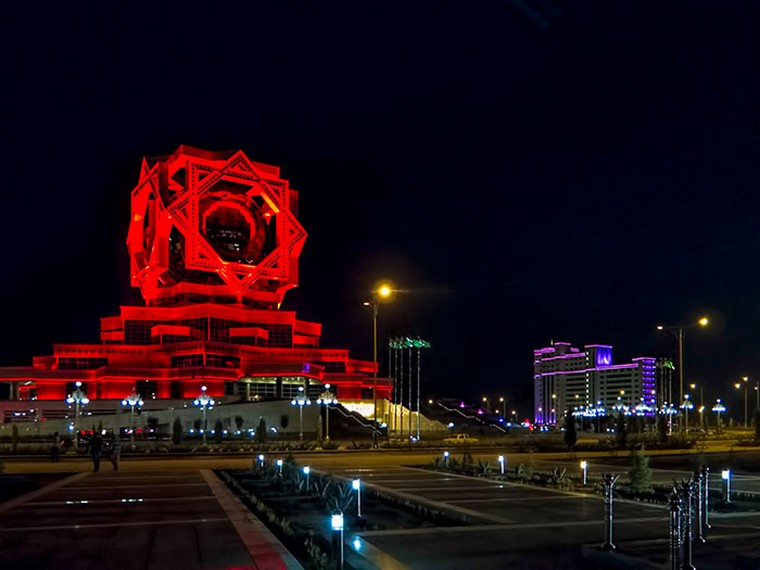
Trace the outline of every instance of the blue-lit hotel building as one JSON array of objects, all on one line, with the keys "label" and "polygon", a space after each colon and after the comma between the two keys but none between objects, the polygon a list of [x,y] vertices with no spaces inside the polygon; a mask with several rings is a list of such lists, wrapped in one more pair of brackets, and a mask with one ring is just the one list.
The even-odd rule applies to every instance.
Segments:
[{"label": "blue-lit hotel building", "polygon": [[655,358],[645,357],[634,358],[630,363],[612,364],[612,346],[596,344],[587,345],[582,349],[576,348],[565,342],[555,342],[550,346],[534,350],[534,424],[540,426],[562,426],[565,410],[570,409],[577,415],[591,417],[616,414],[621,411],[626,414],[653,415],[656,409],[656,373]]}]

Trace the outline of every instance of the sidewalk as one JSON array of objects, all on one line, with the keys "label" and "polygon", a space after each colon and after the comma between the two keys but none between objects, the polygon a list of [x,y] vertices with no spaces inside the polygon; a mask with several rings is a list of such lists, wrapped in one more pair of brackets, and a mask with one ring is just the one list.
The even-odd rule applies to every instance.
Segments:
[{"label": "sidewalk", "polygon": [[157,471],[113,471],[108,463],[97,473],[77,473],[37,490],[0,504],[0,569],[151,569],[179,568],[190,570],[300,570],[301,566],[274,537],[209,470]]}]

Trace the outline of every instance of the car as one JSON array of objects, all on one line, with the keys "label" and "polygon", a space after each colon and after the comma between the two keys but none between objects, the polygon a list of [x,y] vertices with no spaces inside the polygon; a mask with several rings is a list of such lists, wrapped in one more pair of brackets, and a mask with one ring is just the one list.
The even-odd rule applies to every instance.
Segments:
[{"label": "car", "polygon": [[472,444],[477,443],[477,439],[472,437],[467,434],[453,434],[452,436],[444,438],[442,442],[449,444]]}]

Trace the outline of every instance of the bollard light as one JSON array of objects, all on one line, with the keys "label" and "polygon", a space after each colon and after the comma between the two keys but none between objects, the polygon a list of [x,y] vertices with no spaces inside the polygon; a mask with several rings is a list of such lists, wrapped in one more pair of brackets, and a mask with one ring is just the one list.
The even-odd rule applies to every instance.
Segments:
[{"label": "bollard light", "polygon": [[443,455],[444,461],[444,468],[448,469],[448,462],[450,454],[448,451],[444,451]]},{"label": "bollard light", "polygon": [[580,467],[582,471],[583,482],[583,486],[587,486],[587,477],[588,463],[585,459],[580,462]]},{"label": "bollard light", "polygon": [[336,562],[336,566],[339,570],[343,570],[343,542],[344,520],[343,512],[337,511],[331,515],[331,526],[333,533],[333,539],[334,551],[337,551]]},{"label": "bollard light", "polygon": [[731,502],[731,470],[727,469],[722,470],[723,492],[723,500],[726,504]]},{"label": "bollard light", "polygon": [[353,479],[352,483],[352,487],[357,493],[357,517],[361,519],[361,481],[358,477]]},{"label": "bollard light", "polygon": [[498,461],[500,465],[500,469],[501,475],[505,475],[505,456],[503,455],[499,455],[498,457]]},{"label": "bollard light", "polygon": [[276,465],[278,469],[278,474],[281,478],[282,477],[283,467],[283,460],[281,459],[277,459],[276,461]]},{"label": "bollard light", "polygon": [[306,486],[305,484],[306,491],[308,494],[309,488],[309,487],[310,465],[309,467],[308,465],[303,467],[303,472],[306,478]]}]

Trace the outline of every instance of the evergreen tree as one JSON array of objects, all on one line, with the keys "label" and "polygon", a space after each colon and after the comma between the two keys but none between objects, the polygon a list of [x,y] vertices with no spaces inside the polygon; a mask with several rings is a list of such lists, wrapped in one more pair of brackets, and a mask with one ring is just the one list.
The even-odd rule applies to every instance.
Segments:
[{"label": "evergreen tree", "polygon": [[657,427],[658,439],[659,443],[663,444],[668,441],[668,422],[666,414],[657,414]]},{"label": "evergreen tree", "polygon": [[255,434],[257,443],[265,443],[267,436],[267,425],[264,417],[261,417],[259,423],[258,427]]},{"label": "evergreen tree", "polygon": [[239,431],[241,430],[244,423],[244,419],[241,415],[236,415],[234,419],[237,430]]},{"label": "evergreen tree", "polygon": [[633,450],[631,456],[631,467],[628,473],[629,481],[629,485],[632,490],[640,492],[652,491],[652,471],[649,465],[649,457],[639,450]]},{"label": "evergreen tree", "polygon": [[622,411],[620,411],[617,416],[616,429],[616,441],[619,448],[625,448],[627,445],[627,441],[628,433],[625,418]]},{"label": "evergreen tree", "polygon": [[175,444],[179,444],[182,442],[183,434],[183,426],[180,418],[176,417],[173,423],[172,442]]},{"label": "evergreen tree", "polygon": [[572,413],[572,411],[568,409],[565,414],[565,421],[564,442],[567,447],[571,449],[576,445],[577,441],[577,431],[576,427],[575,418]]},{"label": "evergreen tree", "polygon": [[214,442],[218,444],[222,442],[223,438],[223,434],[224,428],[223,423],[219,418],[214,425]]}]

